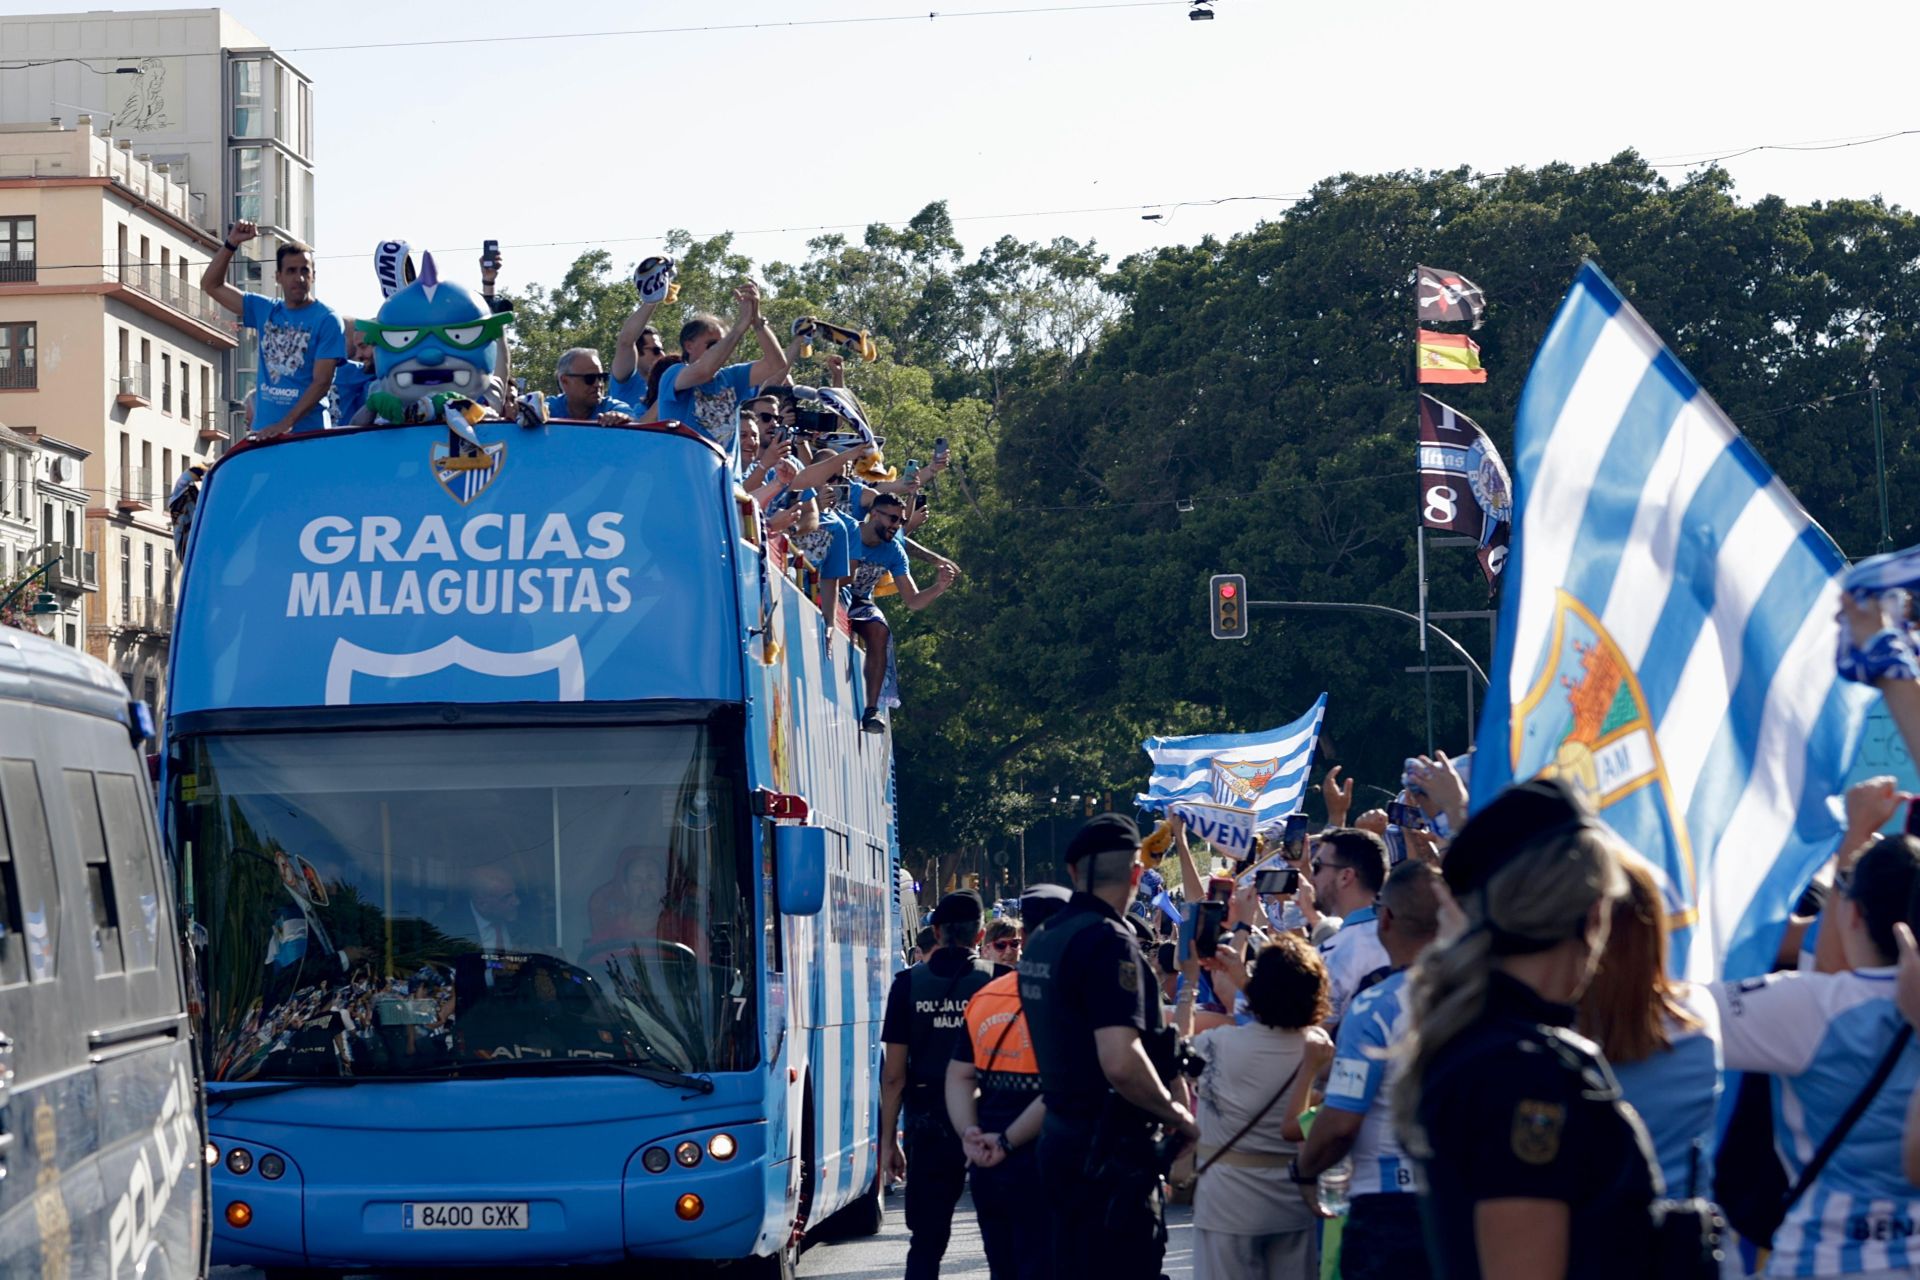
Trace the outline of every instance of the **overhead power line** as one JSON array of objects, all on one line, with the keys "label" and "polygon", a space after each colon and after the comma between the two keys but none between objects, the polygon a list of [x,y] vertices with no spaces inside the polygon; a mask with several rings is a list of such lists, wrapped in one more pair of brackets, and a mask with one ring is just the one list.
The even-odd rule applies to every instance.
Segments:
[{"label": "overhead power line", "polygon": [[[919,24],[962,19],[1022,17],[1154,8],[1187,7],[1190,0],[1099,0],[1093,3],[1013,6],[985,9],[934,10],[875,15],[790,19],[749,22],[694,24],[655,27],[378,41],[276,48],[279,53],[296,54],[539,42],[755,31],[772,31],[838,27]],[[97,62],[135,62],[148,54],[96,55],[87,58],[11,59],[0,64],[0,71],[17,70],[66,62],[76,62],[99,74],[111,74],[88,65]],[[218,57],[220,50],[164,55],[171,57]]]}]

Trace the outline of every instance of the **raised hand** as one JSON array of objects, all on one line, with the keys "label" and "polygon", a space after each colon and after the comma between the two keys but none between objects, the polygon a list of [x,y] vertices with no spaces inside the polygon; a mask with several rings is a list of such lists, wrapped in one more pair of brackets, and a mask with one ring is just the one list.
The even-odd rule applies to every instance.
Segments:
[{"label": "raised hand", "polygon": [[235,219],[229,230],[226,243],[230,249],[236,249],[257,236],[259,232],[257,224],[253,220]]},{"label": "raised hand", "polygon": [[1329,769],[1321,784],[1322,795],[1327,808],[1329,825],[1344,826],[1351,807],[1354,790],[1354,780],[1348,779],[1342,784],[1340,780],[1342,766],[1336,765]]},{"label": "raised hand", "polygon": [[750,281],[743,284],[735,290],[735,297],[741,320],[750,327],[758,322],[760,315],[760,295],[757,285]]}]

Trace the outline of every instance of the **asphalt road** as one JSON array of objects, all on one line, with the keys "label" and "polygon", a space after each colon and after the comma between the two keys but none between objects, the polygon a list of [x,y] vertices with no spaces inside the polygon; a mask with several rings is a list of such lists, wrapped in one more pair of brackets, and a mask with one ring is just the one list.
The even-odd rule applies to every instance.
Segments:
[{"label": "asphalt road", "polygon": [[[837,1280],[894,1280],[903,1275],[908,1238],[899,1195],[889,1196],[885,1223],[880,1233],[870,1238],[813,1245],[802,1254],[800,1276]],[[943,1280],[987,1280],[989,1275],[970,1204],[964,1199],[955,1220],[953,1237],[941,1271]],[[1171,1239],[1164,1273],[1175,1280],[1190,1280],[1192,1269],[1191,1207],[1170,1205],[1168,1213]],[[260,1280],[262,1272],[241,1268],[215,1268],[212,1280]],[[418,1280],[420,1273],[393,1273],[393,1280]]]}]

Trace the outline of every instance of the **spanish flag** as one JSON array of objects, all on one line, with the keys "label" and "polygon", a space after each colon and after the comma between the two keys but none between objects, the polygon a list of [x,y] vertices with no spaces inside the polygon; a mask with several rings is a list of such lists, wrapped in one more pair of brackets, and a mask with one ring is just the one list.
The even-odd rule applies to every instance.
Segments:
[{"label": "spanish flag", "polygon": [[1487,376],[1480,362],[1478,345],[1466,335],[1419,329],[1417,382],[1446,384],[1485,383]]}]

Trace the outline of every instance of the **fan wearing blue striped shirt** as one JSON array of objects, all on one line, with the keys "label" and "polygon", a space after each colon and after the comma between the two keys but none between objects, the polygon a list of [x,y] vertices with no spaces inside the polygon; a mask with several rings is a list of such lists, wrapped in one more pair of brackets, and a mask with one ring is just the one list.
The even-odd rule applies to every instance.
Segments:
[{"label": "fan wearing blue striped shirt", "polygon": [[1378,900],[1378,936],[1393,970],[1387,978],[1355,995],[1340,1027],[1322,1108],[1296,1161],[1296,1179],[1304,1187],[1349,1153],[1353,1160],[1349,1217],[1342,1235],[1339,1275],[1346,1280],[1423,1280],[1432,1274],[1424,1243],[1412,1166],[1395,1135],[1388,1082],[1399,1065],[1394,1052],[1407,1033],[1406,970],[1435,939],[1439,929],[1440,873],[1429,863],[1408,860],[1389,874]]},{"label": "fan wearing blue striped shirt", "polygon": [[[1844,851],[1821,923],[1821,955],[1826,968],[1836,950],[1847,968],[1841,972],[1781,973],[1712,988],[1720,1012],[1726,1068],[1770,1074],[1774,1079],[1775,1142],[1790,1176],[1797,1180],[1839,1120],[1865,1091],[1904,1022],[1895,1000],[1896,924],[1905,923],[1920,882],[1920,840],[1889,835],[1861,851]],[[1920,1044],[1908,1041],[1883,1084],[1776,1232],[1766,1274],[1773,1276],[1866,1276],[1910,1280],[1920,1262],[1920,1188],[1902,1168],[1902,1124],[1920,1077]]]}]

